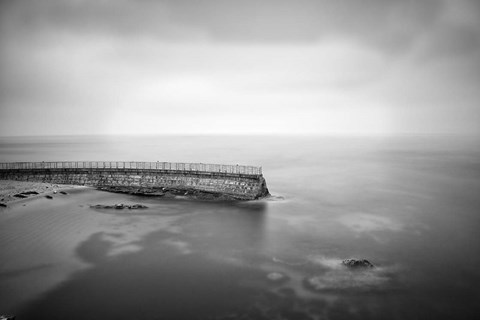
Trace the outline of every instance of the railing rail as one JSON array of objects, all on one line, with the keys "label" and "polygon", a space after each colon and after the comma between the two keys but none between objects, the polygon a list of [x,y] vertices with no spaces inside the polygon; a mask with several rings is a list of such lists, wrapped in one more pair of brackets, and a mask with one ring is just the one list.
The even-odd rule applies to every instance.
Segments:
[{"label": "railing rail", "polygon": [[148,170],[184,171],[191,172],[221,173],[232,174],[257,175],[262,175],[262,167],[239,165],[207,164],[201,163],[187,163],[165,162],[123,162],[101,161],[64,161],[60,162],[18,162],[0,163],[0,170],[20,170],[43,169],[125,169]]}]

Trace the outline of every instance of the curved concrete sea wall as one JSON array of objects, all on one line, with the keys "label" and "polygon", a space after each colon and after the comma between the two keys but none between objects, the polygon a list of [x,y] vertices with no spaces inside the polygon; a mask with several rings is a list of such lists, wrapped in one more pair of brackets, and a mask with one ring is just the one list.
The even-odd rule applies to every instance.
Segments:
[{"label": "curved concrete sea wall", "polygon": [[258,199],[268,195],[268,190],[260,167],[207,164],[177,163],[159,162],[27,162],[17,163],[0,163],[0,179],[11,180],[45,182],[60,184],[67,184],[91,186],[110,191],[162,196],[175,195],[183,195],[203,199],[225,199],[248,200]]}]

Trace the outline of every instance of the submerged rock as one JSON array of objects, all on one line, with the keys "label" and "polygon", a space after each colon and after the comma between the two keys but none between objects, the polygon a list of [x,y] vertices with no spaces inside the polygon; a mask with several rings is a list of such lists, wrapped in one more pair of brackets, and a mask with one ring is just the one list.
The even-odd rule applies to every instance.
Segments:
[{"label": "submerged rock", "polygon": [[111,209],[115,207],[111,205],[102,205],[98,204],[96,205],[90,205],[91,208],[100,209]]},{"label": "submerged rock", "polygon": [[50,195],[46,195],[45,198],[49,199],[53,199],[54,198]]},{"label": "submerged rock", "polygon": [[67,195],[68,195],[68,193],[64,191],[60,191],[60,194]]},{"label": "submerged rock", "polygon": [[350,268],[374,268],[374,265],[367,260],[365,259],[359,259],[349,258],[351,259],[346,259],[342,261],[342,264]]},{"label": "submerged rock", "polygon": [[106,205],[99,204],[95,205],[90,205],[91,208],[98,209],[143,209],[148,208],[147,206],[140,204],[134,204],[130,205],[122,204]]},{"label": "submerged rock", "polygon": [[7,204],[4,203],[0,203],[0,207],[7,207]]}]

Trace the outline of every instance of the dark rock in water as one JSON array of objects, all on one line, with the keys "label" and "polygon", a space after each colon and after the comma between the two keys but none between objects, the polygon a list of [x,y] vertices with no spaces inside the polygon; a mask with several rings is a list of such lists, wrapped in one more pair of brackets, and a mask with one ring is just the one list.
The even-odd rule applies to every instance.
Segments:
[{"label": "dark rock in water", "polygon": [[22,192],[14,195],[14,197],[21,198],[26,198],[30,195],[38,195],[39,193],[35,191],[25,191],[27,192]]},{"label": "dark rock in water", "polygon": [[98,209],[141,209],[148,208],[147,206],[140,204],[127,205],[123,204],[108,205],[104,205],[99,204],[95,205],[90,205],[91,208]]},{"label": "dark rock in water", "polygon": [[20,194],[27,195],[36,195],[40,194],[36,191],[25,191],[27,192],[23,192]]},{"label": "dark rock in water", "polygon": [[53,199],[54,198],[50,195],[46,195],[45,198],[49,199]]},{"label": "dark rock in water", "polygon": [[365,259],[346,259],[342,261],[342,264],[350,268],[372,268],[375,266],[367,260]]},{"label": "dark rock in water", "polygon": [[100,209],[110,209],[115,207],[111,205],[104,205],[98,204],[96,205],[90,205],[91,208]]},{"label": "dark rock in water", "polygon": [[29,196],[21,193],[18,194],[15,194],[14,197],[21,198],[26,198]]},{"label": "dark rock in water", "polygon": [[147,206],[139,204],[133,204],[135,205],[131,205],[127,206],[129,210],[130,209],[141,209],[148,208]]},{"label": "dark rock in water", "polygon": [[64,191],[60,191],[60,193],[64,195],[68,195],[68,193]]},{"label": "dark rock in water", "polygon": [[7,204],[4,203],[0,203],[0,207],[7,207]]},{"label": "dark rock in water", "polygon": [[102,209],[110,209],[114,207],[110,205],[104,205],[96,204],[98,205],[94,205],[90,206],[91,208]]}]

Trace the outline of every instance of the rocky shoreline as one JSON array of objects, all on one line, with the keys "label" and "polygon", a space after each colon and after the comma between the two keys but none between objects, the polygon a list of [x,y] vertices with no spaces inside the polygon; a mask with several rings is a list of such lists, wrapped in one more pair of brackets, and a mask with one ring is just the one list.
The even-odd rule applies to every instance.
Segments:
[{"label": "rocky shoreline", "polygon": [[6,207],[15,203],[42,196],[52,199],[54,194],[68,195],[68,190],[78,188],[85,188],[82,186],[57,184],[38,182],[4,180],[0,180],[0,207]]}]

